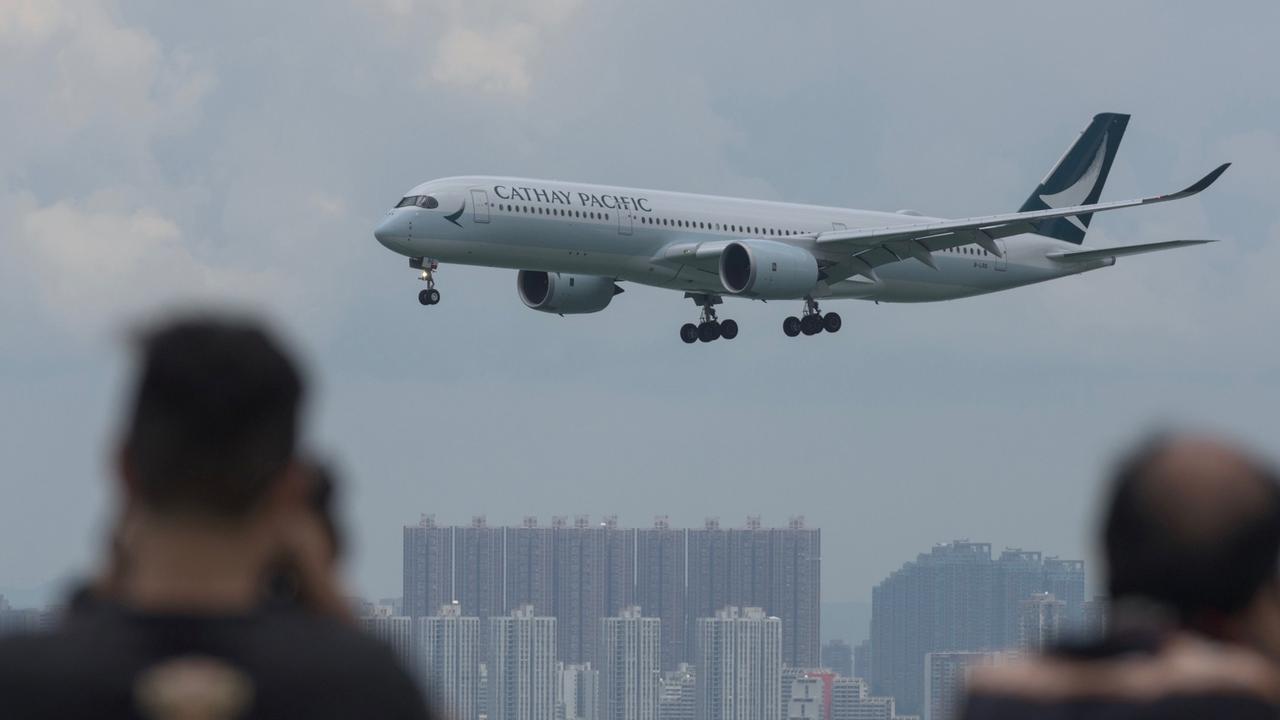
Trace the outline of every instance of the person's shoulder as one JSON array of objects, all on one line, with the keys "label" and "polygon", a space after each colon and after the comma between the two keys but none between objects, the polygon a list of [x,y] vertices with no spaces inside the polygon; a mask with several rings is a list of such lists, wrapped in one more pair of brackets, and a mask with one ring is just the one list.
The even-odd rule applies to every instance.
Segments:
[{"label": "person's shoulder", "polygon": [[421,693],[390,647],[349,623],[310,614],[285,612],[270,614],[260,625],[259,649],[264,653],[257,660],[269,660],[272,666],[279,666],[283,675],[278,677],[269,669],[262,669],[283,686],[291,686],[295,683],[307,685],[312,695],[331,698],[331,702],[363,708],[383,717],[427,717]]},{"label": "person's shoulder", "polygon": [[1270,709],[1271,714],[1280,706],[1280,674],[1270,662],[1249,649],[1218,643],[1180,634],[1152,653],[1121,654],[1084,659],[1056,656],[1033,657],[1005,665],[974,668],[968,680],[970,702],[989,707],[1023,703],[1036,704],[1088,703],[1145,705],[1175,700],[1179,702],[1219,702]]},{"label": "person's shoulder", "polygon": [[368,662],[379,664],[396,663],[395,656],[385,644],[348,622],[308,613],[282,611],[270,613],[264,616],[259,626],[260,632],[269,637],[309,651],[321,649],[340,653],[349,660],[343,663]]}]

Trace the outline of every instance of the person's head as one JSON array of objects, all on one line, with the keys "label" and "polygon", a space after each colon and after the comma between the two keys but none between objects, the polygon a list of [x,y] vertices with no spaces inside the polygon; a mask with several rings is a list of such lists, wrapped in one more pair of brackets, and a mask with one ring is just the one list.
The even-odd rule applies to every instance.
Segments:
[{"label": "person's head", "polygon": [[1136,599],[1157,603],[1177,615],[1183,625],[1214,633],[1227,621],[1249,609],[1264,591],[1275,589],[1280,552],[1280,481],[1264,463],[1236,447],[1207,437],[1168,435],[1147,440],[1118,465],[1104,525],[1104,540],[1110,596],[1115,600]]},{"label": "person's head", "polygon": [[121,467],[130,501],[154,516],[178,517],[234,524],[252,516],[295,471],[295,457],[304,384],[294,361],[264,329],[249,321],[213,316],[197,316],[168,321],[150,329],[137,338],[140,370],[121,448]]}]

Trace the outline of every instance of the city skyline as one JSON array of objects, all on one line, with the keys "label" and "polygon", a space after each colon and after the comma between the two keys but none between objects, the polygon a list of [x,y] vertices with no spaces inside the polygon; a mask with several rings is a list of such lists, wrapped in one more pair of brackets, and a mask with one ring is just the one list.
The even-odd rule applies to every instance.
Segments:
[{"label": "city skyline", "polygon": [[[622,527],[614,515],[593,523],[588,515],[553,516],[548,527],[535,516],[525,515],[519,525],[490,527],[485,516],[474,516],[468,525],[443,525],[432,515],[422,514],[417,524],[403,526],[403,612],[417,617],[456,599],[463,614],[482,618],[499,616],[492,609],[532,606],[537,614],[557,617],[559,659],[571,664],[597,661],[599,620],[633,605],[665,621],[661,652],[662,670],[672,670],[693,656],[690,642],[697,622],[731,606],[759,608],[783,621],[783,660],[792,666],[815,666],[821,657],[821,529],[808,527],[802,515],[789,518],[785,526],[767,527],[760,516],[748,516],[741,527],[723,528],[717,518],[706,518],[701,528],[673,528],[666,516],[655,517],[652,529]],[[636,600],[655,601],[652,609]]]}]

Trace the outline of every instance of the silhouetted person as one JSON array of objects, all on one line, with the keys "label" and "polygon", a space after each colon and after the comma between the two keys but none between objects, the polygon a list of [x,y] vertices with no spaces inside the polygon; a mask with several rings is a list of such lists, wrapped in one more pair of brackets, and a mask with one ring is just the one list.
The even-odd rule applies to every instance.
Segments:
[{"label": "silhouetted person", "polygon": [[[108,572],[82,597],[56,632],[0,641],[0,718],[427,718],[420,695],[389,649],[360,633],[349,620],[333,571],[336,543],[319,511],[315,469],[295,459],[300,407],[305,387],[293,362],[269,336],[252,324],[217,318],[194,318],[160,326],[141,339],[141,372],[117,460],[122,517],[113,539]],[[294,583],[288,603],[272,597],[271,585],[286,570]]]},{"label": "silhouetted person", "polygon": [[1189,436],[1159,438],[1143,446],[1119,466],[1102,529],[1112,610],[1107,634],[1101,641],[1062,648],[1016,666],[975,669],[964,716],[971,720],[1027,718],[1275,718],[1280,710],[1280,674],[1272,663],[1280,654],[1280,481],[1263,463],[1239,450],[1214,440]]}]

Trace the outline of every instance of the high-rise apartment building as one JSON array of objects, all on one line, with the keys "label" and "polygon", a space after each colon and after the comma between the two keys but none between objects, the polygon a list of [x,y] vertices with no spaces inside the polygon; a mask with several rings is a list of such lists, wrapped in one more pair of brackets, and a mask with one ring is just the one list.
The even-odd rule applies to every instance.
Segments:
[{"label": "high-rise apartment building", "polygon": [[1085,602],[1080,613],[1081,617],[1079,631],[1084,638],[1100,638],[1104,636],[1107,630],[1107,626],[1109,602],[1108,598],[1104,596],[1097,596]]},{"label": "high-rise apartment building", "polygon": [[859,678],[837,677],[832,681],[831,702],[831,720],[894,720],[901,717],[896,714],[896,703],[893,697],[871,695],[865,680]]},{"label": "high-rise apartment building", "polygon": [[842,676],[849,677],[856,676],[854,672],[853,650],[847,642],[841,639],[835,639],[822,646],[821,665]]},{"label": "high-rise apartment building", "polygon": [[454,577],[455,599],[460,603],[462,615],[480,618],[482,627],[487,627],[488,618],[507,614],[508,610],[504,597],[505,548],[504,527],[489,527],[484,516],[475,516],[468,527],[454,528],[455,548]]},{"label": "high-rise apartment building", "polygon": [[578,664],[561,664],[556,668],[558,673],[556,707],[556,720],[600,720],[600,674],[590,663]]},{"label": "high-rise apartment building", "polygon": [[[1018,619],[1023,601],[1035,592],[1043,592],[1057,563],[1047,567],[1040,553],[1009,549],[993,559],[990,544],[958,541],[935,546],[929,554],[921,554],[885,579],[873,591],[871,634],[871,683],[874,694],[896,697],[899,712],[918,713],[924,710],[925,654],[936,651],[988,651],[1016,647],[1018,642]],[[1078,576],[1078,595],[1083,596],[1083,571]]]},{"label": "high-rise apartment building", "polygon": [[536,615],[533,605],[526,605],[513,610],[509,616],[490,618],[489,623],[489,661],[487,665],[487,682],[489,690],[488,712],[490,720],[555,720],[557,673],[556,650],[556,618]]},{"label": "high-rise apartment building", "polygon": [[1065,618],[1065,603],[1048,592],[1033,594],[1022,602],[1018,623],[1018,649],[1027,652],[1040,652],[1055,645],[1062,635]]},{"label": "high-rise apartment building", "polygon": [[423,515],[418,525],[403,527],[403,615],[410,617],[419,617],[433,614],[437,609],[453,600],[453,527],[437,527],[432,515]]},{"label": "high-rise apartment building", "polygon": [[693,628],[697,621],[726,606],[759,607],[783,622],[783,657],[786,664],[797,667],[816,667],[820,658],[820,530],[806,528],[803,518],[793,518],[787,528],[763,528],[759,517],[751,516],[744,528],[724,530],[716,519],[708,519],[703,529],[688,531],[688,578],[686,628]]},{"label": "high-rise apartment building", "polygon": [[554,519],[552,528],[554,577],[552,590],[554,614],[558,621],[558,645],[561,659],[572,663],[593,662],[599,645],[598,636],[601,618],[612,616],[633,603],[635,587],[635,531],[618,529],[616,517],[610,517],[594,526],[587,516],[576,516],[571,526],[563,517]]},{"label": "high-rise apartment building", "polygon": [[527,516],[520,527],[505,528],[505,600],[508,611],[528,605],[533,606],[535,613],[541,616],[550,616],[554,614],[553,592],[554,580],[554,545],[552,528],[539,527],[537,517]]},{"label": "high-rise apartment building", "polygon": [[803,671],[789,681],[784,678],[783,694],[786,699],[786,708],[785,719],[790,720],[831,720],[831,704],[833,684],[837,674],[832,672],[819,670]]},{"label": "high-rise apartment building", "polygon": [[424,686],[432,707],[443,717],[455,720],[475,720],[479,713],[480,618],[463,616],[460,604],[454,603],[441,607],[437,615],[415,619],[417,654],[421,671],[416,675]]},{"label": "high-rise apartment building", "polygon": [[972,667],[1002,665],[1017,660],[1017,652],[985,652],[945,651],[927,653],[924,673],[925,691],[924,720],[957,720],[968,674]]},{"label": "high-rise apartment building", "polygon": [[661,621],[657,618],[642,616],[640,608],[634,606],[621,610],[617,616],[601,620],[599,663],[601,678],[602,720],[657,720],[658,685],[660,665],[660,641]]},{"label": "high-rise apartment building", "polygon": [[782,623],[777,617],[768,617],[761,608],[725,607],[712,617],[699,619],[696,625],[695,642],[695,665],[697,669],[696,696],[696,720],[779,720],[781,707],[782,639]]},{"label": "high-rise apartment building", "polygon": [[1063,602],[1063,632],[1072,633],[1084,630],[1084,608],[1087,601],[1085,593],[1085,572],[1083,560],[1065,560],[1051,556],[1044,559],[1045,579],[1043,591],[1051,593],[1059,600]]},{"label": "high-rise apartment building", "polygon": [[[603,547],[605,568],[604,603],[606,616],[614,616],[626,608],[636,605],[636,531],[632,529],[620,528],[616,514],[605,517],[598,527],[599,532],[603,535]],[[657,617],[650,612],[649,617]]]},{"label": "high-rise apartment building", "polygon": [[785,663],[796,666],[816,666],[820,659],[820,579],[821,543],[820,530],[806,527],[804,517],[793,517],[787,527],[768,530],[770,540],[768,584],[769,597],[765,610],[783,621],[783,657]]},{"label": "high-rise apartment building", "polygon": [[661,619],[661,669],[674,671],[687,657],[685,642],[687,627],[685,613],[686,579],[685,575],[686,559],[685,530],[671,528],[667,517],[656,517],[653,529],[636,530],[636,584],[635,593],[636,603],[647,616]]},{"label": "high-rise apartment building", "polygon": [[868,637],[855,646],[853,654],[853,669],[852,676],[870,680],[872,673],[872,648],[871,641]]},{"label": "high-rise apartment building", "polygon": [[410,617],[393,615],[390,606],[375,606],[370,614],[359,618],[359,624],[364,631],[383,642],[391,648],[404,670],[413,677],[420,677],[420,664],[418,660],[414,629],[414,619]]},{"label": "high-rise apartment building", "polygon": [[708,518],[702,529],[688,529],[687,534],[687,545],[686,636],[686,660],[692,660],[695,653],[694,642],[698,619],[714,617],[719,610],[729,605],[729,533],[721,529],[718,518]]},{"label": "high-rise apartment building", "polygon": [[599,620],[605,616],[604,600],[605,568],[601,534],[595,532],[586,516],[578,516],[571,527],[563,517],[553,518],[553,613],[557,619],[557,646],[560,659],[568,663],[584,663],[593,661]]},{"label": "high-rise apartment building", "polygon": [[660,720],[695,720],[696,712],[696,675],[691,665],[682,662],[675,670],[663,672],[659,684],[658,715]]}]

